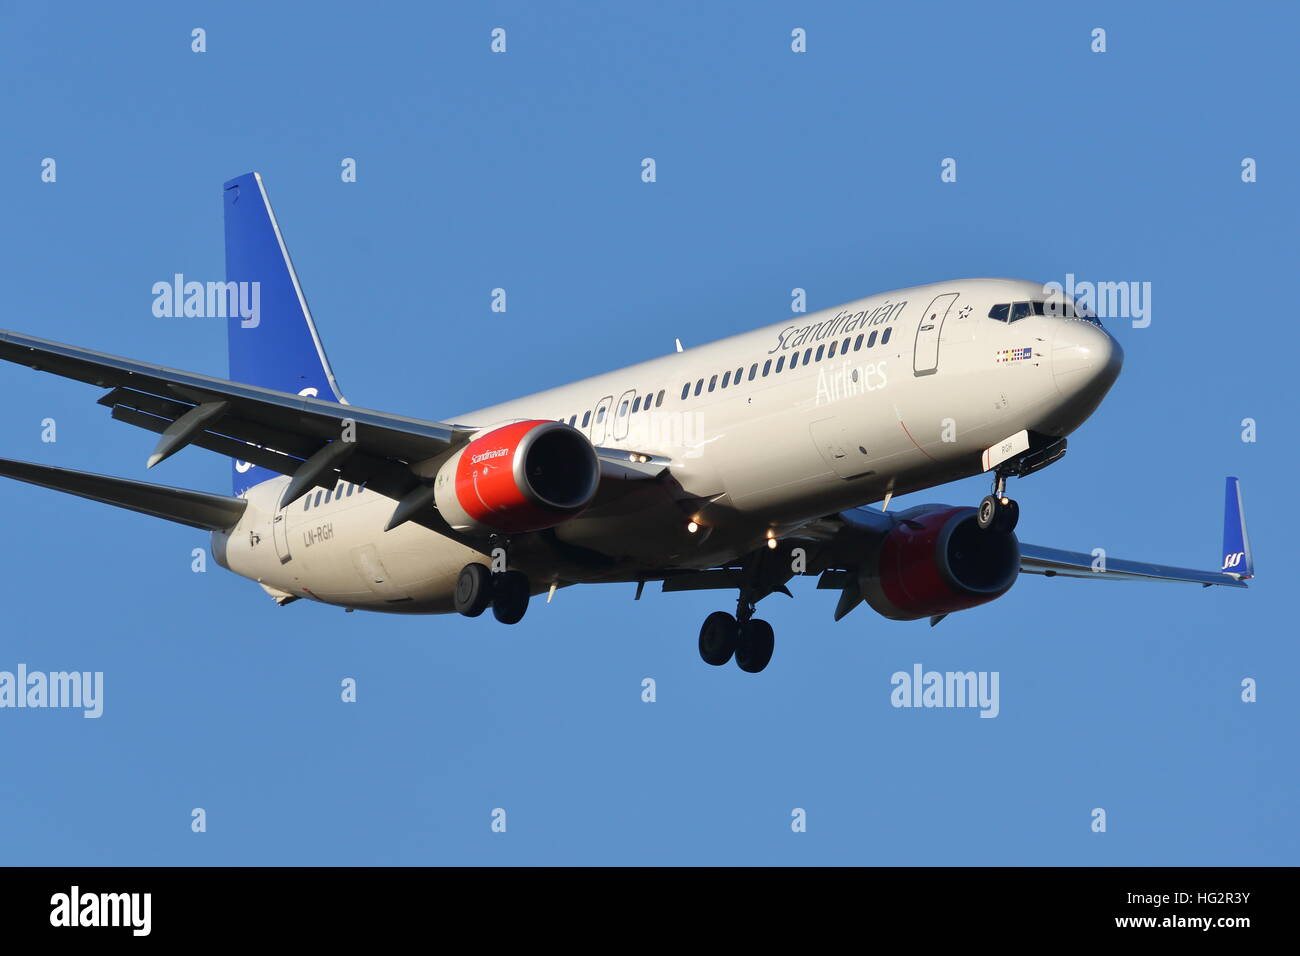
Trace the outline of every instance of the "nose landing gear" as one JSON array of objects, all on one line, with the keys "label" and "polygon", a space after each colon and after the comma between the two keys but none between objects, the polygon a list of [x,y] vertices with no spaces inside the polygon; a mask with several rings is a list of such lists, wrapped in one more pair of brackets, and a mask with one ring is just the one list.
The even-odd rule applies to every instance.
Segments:
[{"label": "nose landing gear", "polygon": [[978,506],[977,523],[981,529],[1008,533],[1013,532],[1018,522],[1019,514],[1019,504],[1005,495],[1006,474],[999,472],[995,479],[993,493],[985,497]]}]

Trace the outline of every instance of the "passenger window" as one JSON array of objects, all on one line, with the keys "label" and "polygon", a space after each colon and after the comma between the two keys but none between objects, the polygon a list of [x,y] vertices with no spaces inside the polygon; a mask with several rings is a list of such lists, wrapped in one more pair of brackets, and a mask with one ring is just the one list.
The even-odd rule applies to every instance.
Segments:
[{"label": "passenger window", "polygon": [[988,317],[995,320],[1005,322],[1007,322],[1010,305],[1005,303],[992,306],[988,313]]},{"label": "passenger window", "polygon": [[694,395],[698,397],[701,393],[703,387],[704,381],[703,377],[696,382],[694,391]]},{"label": "passenger window", "polygon": [[881,342],[882,346],[888,343],[892,332],[892,327],[890,327],[885,329],[881,338]]},{"label": "passenger window", "polygon": [[585,428],[589,425],[591,416],[591,412],[589,411],[584,412],[582,420],[582,427]]},{"label": "passenger window", "polygon": [[1017,302],[1012,304],[1010,318],[1010,323],[1024,318],[1031,314],[1031,304],[1028,302]]},{"label": "passenger window", "polygon": [[710,377],[708,387],[708,391],[713,392],[716,386],[718,378],[716,374]]},{"label": "passenger window", "polygon": [[310,507],[311,501],[311,497],[307,495],[304,499],[304,506],[303,510],[306,511]]},{"label": "passenger window", "polygon": [[628,412],[628,402],[625,400],[620,403],[618,415],[622,417],[626,416]]},{"label": "passenger window", "polygon": [[831,342],[827,355],[827,358],[832,358],[835,356],[838,346],[839,342]]},{"label": "passenger window", "polygon": [[825,350],[825,346],[818,346],[816,351],[815,360],[818,361],[822,360]]},{"label": "passenger window", "polygon": [[785,360],[785,356],[779,356],[775,368],[775,373],[779,373],[782,371]]},{"label": "passenger window", "polygon": [[[639,396],[634,399],[634,401],[631,410],[634,414],[639,411],[641,403],[641,397]],[[647,408],[649,404],[647,400]]]},{"label": "passenger window", "polygon": [[864,339],[864,334],[859,334],[856,338],[854,346],[854,351],[860,350],[862,347]]},{"label": "passenger window", "polygon": [[736,370],[733,379],[733,384],[737,384],[741,381],[743,373],[743,366]]},{"label": "passenger window", "polygon": [[789,368],[793,369],[798,366],[799,357],[799,353],[796,351],[791,354],[789,364]]},{"label": "passenger window", "polygon": [[599,424],[603,423],[605,419],[606,410],[605,406],[602,406],[597,409],[595,423]]},{"label": "passenger window", "polygon": [[802,361],[805,366],[810,362],[813,350],[810,346],[803,354]]},{"label": "passenger window", "polygon": [[323,492],[318,490],[315,495],[314,507],[319,507],[321,503]]},{"label": "passenger window", "polygon": [[578,416],[574,415],[569,418],[568,424],[571,426],[575,426],[577,417]]},{"label": "passenger window", "polygon": [[849,351],[850,339],[849,337],[846,337],[841,344],[840,349],[841,356]]},{"label": "passenger window", "polygon": [[688,397],[690,389],[690,382],[684,384],[681,394],[681,400],[684,400]]},{"label": "passenger window", "polygon": [[721,384],[721,388],[727,388],[731,377],[731,372],[727,371],[723,376]]},{"label": "passenger window", "polygon": [[769,373],[772,363],[773,362],[769,359],[763,363],[762,372],[762,377],[767,377]]},{"label": "passenger window", "polygon": [[869,336],[867,340],[867,349],[874,347],[878,335],[878,331],[872,331]]},{"label": "passenger window", "polygon": [[663,402],[665,392],[661,389],[658,393],[656,399],[655,406],[656,408],[661,406]]}]

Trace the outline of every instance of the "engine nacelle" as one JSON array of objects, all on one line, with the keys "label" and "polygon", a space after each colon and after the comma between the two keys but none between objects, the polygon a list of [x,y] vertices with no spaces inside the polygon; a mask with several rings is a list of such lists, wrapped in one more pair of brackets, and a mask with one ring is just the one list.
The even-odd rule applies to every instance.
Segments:
[{"label": "engine nacelle", "polygon": [[514,532],[536,531],[557,525],[586,509],[596,494],[601,468],[594,448],[581,432],[562,422],[530,420],[503,425],[473,439],[442,465],[435,478],[435,502],[443,518],[456,530]]},{"label": "engine nacelle", "polygon": [[863,565],[860,582],[864,599],[877,613],[895,620],[913,620],[970,608],[990,601],[1007,592],[1019,574],[1020,554],[1015,533],[980,529],[975,508],[941,506],[904,520],[883,538],[875,555]]}]

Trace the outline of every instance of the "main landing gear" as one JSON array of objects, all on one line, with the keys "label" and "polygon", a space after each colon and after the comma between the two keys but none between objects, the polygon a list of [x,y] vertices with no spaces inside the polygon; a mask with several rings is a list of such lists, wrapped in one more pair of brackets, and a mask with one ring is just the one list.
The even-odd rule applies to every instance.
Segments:
[{"label": "main landing gear", "polygon": [[1007,497],[1005,493],[1006,475],[1000,472],[995,479],[993,493],[985,497],[978,506],[977,523],[981,529],[1009,533],[1015,530],[1019,516],[1019,507],[1016,501]]},{"label": "main landing gear", "polygon": [[461,570],[453,596],[453,603],[456,611],[467,617],[477,617],[490,606],[497,620],[506,624],[518,623],[526,612],[530,595],[530,587],[528,577],[519,571],[510,571],[494,574],[481,564],[473,563],[467,565]]},{"label": "main landing gear", "polygon": [[699,649],[702,659],[712,666],[722,666],[733,658],[740,669],[749,673],[760,673],[770,662],[774,649],[774,630],[768,622],[752,617],[754,607],[741,598],[736,616],[724,611],[714,612],[706,618],[700,632]]}]

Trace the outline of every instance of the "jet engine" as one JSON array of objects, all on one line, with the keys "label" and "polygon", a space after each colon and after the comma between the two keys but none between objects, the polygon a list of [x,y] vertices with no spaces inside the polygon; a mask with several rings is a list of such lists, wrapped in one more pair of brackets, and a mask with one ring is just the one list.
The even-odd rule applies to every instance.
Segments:
[{"label": "jet engine", "polygon": [[881,615],[896,620],[913,620],[970,608],[991,601],[1008,591],[1019,574],[1020,550],[1014,533],[979,528],[975,508],[938,506],[931,510],[908,515],[883,537],[874,555],[864,564],[859,582],[864,600]]},{"label": "jet engine", "polygon": [[595,497],[601,470],[595,448],[579,430],[558,421],[533,420],[516,422],[487,431],[469,442],[441,466],[435,478],[435,502],[440,513],[454,529],[476,532],[527,532],[553,527],[583,511]]}]

